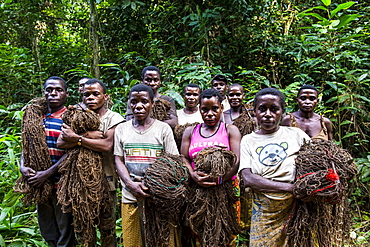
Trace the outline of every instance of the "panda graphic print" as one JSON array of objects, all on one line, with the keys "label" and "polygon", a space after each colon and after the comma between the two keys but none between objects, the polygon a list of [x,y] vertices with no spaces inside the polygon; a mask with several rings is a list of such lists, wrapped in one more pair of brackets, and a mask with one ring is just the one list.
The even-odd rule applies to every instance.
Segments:
[{"label": "panda graphic print", "polygon": [[286,151],[288,147],[288,143],[286,142],[282,142],[281,144],[273,143],[268,144],[264,146],[261,146],[256,149],[256,152],[259,156],[259,162],[265,166],[267,166],[271,167],[280,164],[286,159],[287,155]]}]

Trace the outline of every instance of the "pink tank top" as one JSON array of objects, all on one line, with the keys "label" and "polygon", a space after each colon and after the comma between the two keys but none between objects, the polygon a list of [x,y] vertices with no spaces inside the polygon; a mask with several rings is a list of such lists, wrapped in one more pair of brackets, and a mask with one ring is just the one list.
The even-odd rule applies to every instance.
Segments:
[{"label": "pink tank top", "polygon": [[192,161],[191,164],[194,169],[194,163],[193,161],[197,155],[198,152],[207,147],[214,147],[212,146],[224,147],[228,150],[230,150],[230,146],[228,133],[226,128],[226,124],[224,122],[220,122],[219,126],[216,132],[212,135],[208,137],[204,137],[200,132],[202,124],[198,124],[193,130],[193,131],[190,143],[189,152],[188,154]]}]

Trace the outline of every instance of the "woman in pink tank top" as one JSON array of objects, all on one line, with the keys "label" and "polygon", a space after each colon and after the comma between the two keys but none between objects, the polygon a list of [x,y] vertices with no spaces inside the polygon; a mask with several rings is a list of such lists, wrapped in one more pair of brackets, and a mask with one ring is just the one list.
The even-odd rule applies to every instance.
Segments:
[{"label": "woman in pink tank top", "polygon": [[199,185],[205,187],[215,186],[217,185],[216,181],[211,180],[209,175],[203,172],[193,170],[194,165],[193,161],[199,151],[206,147],[219,146],[225,147],[236,155],[237,159],[231,170],[227,172],[221,180],[224,181],[232,178],[237,173],[239,165],[239,149],[241,137],[239,130],[235,126],[226,124],[220,121],[223,110],[222,101],[222,97],[215,89],[206,89],[200,96],[200,110],[204,123],[189,127],[184,131],[181,148],[181,154],[184,155],[184,160],[189,170],[190,177]]}]

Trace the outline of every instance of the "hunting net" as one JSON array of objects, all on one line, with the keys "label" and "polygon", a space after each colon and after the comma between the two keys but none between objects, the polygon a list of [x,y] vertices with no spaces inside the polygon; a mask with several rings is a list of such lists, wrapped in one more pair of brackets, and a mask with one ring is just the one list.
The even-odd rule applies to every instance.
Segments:
[{"label": "hunting net", "polygon": [[144,178],[144,183],[149,189],[150,198],[145,199],[145,231],[146,245],[156,247],[169,246],[170,232],[170,225],[179,226],[179,222],[182,208],[188,196],[188,174],[187,169],[180,155],[173,155],[168,153],[164,153],[147,169]]},{"label": "hunting net", "polygon": [[[44,171],[51,167],[52,163],[48,149],[43,121],[43,117],[47,112],[47,103],[45,97],[40,97],[32,100],[25,109],[22,121],[22,150],[24,163],[23,164],[24,167],[29,167],[36,171]],[[29,177],[21,176],[16,182],[14,189],[16,191],[24,194],[23,198],[21,199],[24,205],[37,204],[44,201],[47,197],[51,195],[53,187],[53,181],[49,179],[40,187],[31,186],[27,181]]]},{"label": "hunting net", "polygon": [[169,119],[169,111],[171,108],[171,103],[166,100],[160,98],[156,98],[155,97],[154,102],[150,116],[153,118],[158,120],[161,121]]},{"label": "hunting net", "polygon": [[255,122],[253,118],[253,111],[250,110],[254,108],[251,105],[245,104],[242,107],[242,111],[240,115],[234,120],[233,125],[234,125],[238,128],[240,132],[242,137],[245,135],[252,133],[256,126]]},{"label": "hunting net", "polygon": [[[109,207],[110,202],[108,181],[103,170],[102,157],[101,153],[88,149],[82,146],[75,146],[67,151],[66,156],[59,166],[59,171],[62,175],[59,183],[58,192],[58,201],[62,206],[63,213],[72,213],[74,229],[82,241],[84,246],[89,246],[89,243],[95,239],[95,228],[99,223],[99,216],[104,207]],[[81,135],[89,131],[94,131],[99,130],[100,120],[98,115],[89,110],[80,110],[70,106],[63,116],[63,122],[70,126],[75,133]]]},{"label": "hunting net", "polygon": [[175,140],[178,148],[180,149],[181,147],[182,140],[183,134],[186,128],[190,126],[195,126],[199,124],[200,123],[197,122],[193,123],[187,123],[183,125],[176,125],[173,131]]},{"label": "hunting net", "polygon": [[297,179],[294,185],[294,194],[297,196],[303,196],[302,200],[296,200],[293,210],[286,224],[286,230],[288,237],[289,246],[343,246],[345,240],[348,236],[351,219],[351,215],[349,211],[348,194],[349,182],[354,177],[357,172],[356,167],[350,154],[331,141],[319,139],[315,139],[303,145],[297,155],[296,160]]},{"label": "hunting net", "polygon": [[[202,187],[195,183],[191,183],[190,188],[189,200],[187,212],[191,229],[199,236],[202,246],[207,247],[220,246],[224,246],[230,243],[233,239],[240,231],[236,212],[233,205],[237,201],[231,180],[228,180],[219,185],[208,187]],[[217,178],[225,175],[225,173],[231,169],[235,161],[236,157],[231,151],[222,148],[214,147],[208,147],[199,152],[195,160],[195,171],[201,171],[209,174],[211,178]]]}]

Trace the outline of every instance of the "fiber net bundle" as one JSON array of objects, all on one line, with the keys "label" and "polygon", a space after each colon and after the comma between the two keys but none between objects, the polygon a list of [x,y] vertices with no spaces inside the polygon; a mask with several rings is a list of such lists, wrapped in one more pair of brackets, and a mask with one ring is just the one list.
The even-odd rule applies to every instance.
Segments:
[{"label": "fiber net bundle", "polygon": [[[233,239],[240,231],[236,212],[233,205],[237,201],[231,180],[228,180],[219,185],[208,187],[202,187],[195,183],[191,183],[188,207],[189,222],[191,229],[199,236],[202,246],[207,247],[220,246],[224,246],[230,243]],[[212,147],[208,147],[199,152],[195,160],[195,171],[202,171],[208,174],[213,178],[217,179],[231,169],[235,161],[236,157],[231,151],[222,148]]]},{"label": "fiber net bundle", "polygon": [[244,104],[242,107],[242,111],[240,115],[234,120],[233,125],[235,125],[239,130],[241,134],[241,136],[252,133],[256,126],[255,122],[253,118],[253,111],[249,110],[254,108],[252,106],[248,104]]},{"label": "fiber net bundle", "polygon": [[148,187],[151,198],[147,198],[145,201],[145,236],[147,246],[159,247],[162,246],[169,246],[170,230],[170,225],[178,226],[179,224],[181,210],[188,196],[188,174],[187,169],[181,157],[183,156],[164,153],[161,157],[157,158],[155,162],[147,169],[144,178],[144,183],[146,187]]},{"label": "fiber net bundle", "polygon": [[[43,117],[47,112],[47,103],[44,97],[32,99],[25,109],[22,121],[22,148],[24,164],[24,167],[29,167],[36,171],[44,171],[51,167],[52,163],[46,142],[45,130],[43,126]],[[27,181],[29,177],[21,176],[16,182],[14,189],[16,191],[24,194],[22,201],[26,206],[32,204],[37,204],[44,201],[51,194],[54,182],[49,179],[40,187],[30,186]]]},{"label": "fiber net bundle", "polygon": [[171,103],[166,100],[159,98],[155,98],[154,101],[153,108],[152,106],[152,111],[150,115],[151,117],[160,121],[162,121],[168,119],[169,119],[168,113],[171,108]]},{"label": "fiber net bundle", "polygon": [[350,180],[354,177],[357,172],[356,167],[350,154],[331,141],[319,139],[313,139],[312,141],[303,145],[298,153],[296,160],[297,179],[294,185],[294,194],[300,196],[307,196],[301,200],[297,200],[290,217],[286,225],[286,231],[288,236],[289,246],[342,246],[344,239],[348,235],[351,217],[348,200],[348,189]]},{"label": "fiber net bundle", "polygon": [[182,147],[181,146],[183,134],[186,128],[190,126],[195,126],[199,124],[200,123],[196,122],[194,123],[187,123],[183,125],[176,125],[173,131],[175,140],[178,148]]},{"label": "fiber net bundle", "polygon": [[[58,201],[62,206],[63,213],[68,213],[72,212],[74,223],[74,229],[83,242],[83,246],[87,246],[95,237],[95,227],[99,222],[99,216],[102,209],[110,204],[109,192],[109,187],[102,165],[102,157],[100,153],[93,151],[82,146],[75,146],[67,151],[66,156],[59,166],[59,172],[62,174],[58,189]],[[99,130],[100,121],[99,116],[90,110],[84,111],[70,106],[63,116],[63,121],[77,134],[81,135],[89,131],[94,131]]]}]

